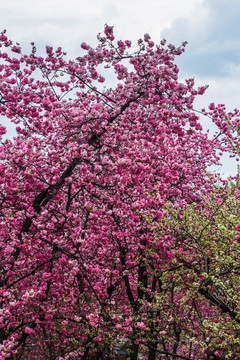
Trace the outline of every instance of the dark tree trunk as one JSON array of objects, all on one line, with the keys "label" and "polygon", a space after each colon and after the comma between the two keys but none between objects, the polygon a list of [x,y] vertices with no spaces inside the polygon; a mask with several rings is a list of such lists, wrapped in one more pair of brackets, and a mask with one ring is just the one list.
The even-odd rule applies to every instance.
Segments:
[{"label": "dark tree trunk", "polygon": [[139,345],[137,344],[132,343],[130,349],[130,353],[128,359],[131,360],[138,360]]},{"label": "dark tree trunk", "polygon": [[156,350],[154,348],[150,347],[149,346],[148,356],[148,360],[156,360]]}]

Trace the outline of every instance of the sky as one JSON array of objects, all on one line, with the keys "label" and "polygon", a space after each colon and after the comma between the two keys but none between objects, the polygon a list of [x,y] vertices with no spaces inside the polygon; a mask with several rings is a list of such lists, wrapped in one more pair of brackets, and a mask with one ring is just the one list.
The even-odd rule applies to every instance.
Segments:
[{"label": "sky", "polygon": [[[7,35],[15,42],[19,42],[24,49],[30,49],[30,42],[34,41],[39,51],[43,51],[45,45],[62,46],[70,56],[77,57],[80,52],[80,45],[83,41],[93,46],[97,44],[96,35],[103,30],[104,24],[113,25],[116,37],[120,39],[127,39],[135,42],[146,33],[150,34],[153,40],[158,44],[163,37],[168,42],[178,46],[184,41],[189,41],[185,52],[177,61],[180,71],[180,79],[194,77],[197,85],[209,85],[207,93],[196,101],[195,108],[199,110],[203,107],[207,108],[210,102],[226,104],[228,110],[240,107],[240,0],[117,0],[42,0],[37,2],[30,0],[9,0],[1,3],[0,22],[0,31],[7,28]],[[234,172],[235,163],[226,160],[222,171],[226,176]]]}]

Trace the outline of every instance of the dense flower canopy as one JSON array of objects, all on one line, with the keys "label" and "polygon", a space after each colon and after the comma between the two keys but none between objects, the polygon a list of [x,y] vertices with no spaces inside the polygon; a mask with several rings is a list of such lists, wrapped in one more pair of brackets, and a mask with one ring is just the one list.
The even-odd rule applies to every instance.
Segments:
[{"label": "dense flower canopy", "polygon": [[[0,295],[0,359],[117,359],[117,349],[122,346],[131,360],[141,357],[148,360],[163,359],[239,359],[239,278],[238,267],[239,255],[238,214],[239,202],[238,185],[224,182],[216,186],[217,179],[209,173],[209,168],[220,161],[218,151],[230,151],[234,156],[238,155],[238,110],[227,114],[224,107],[212,105],[204,114],[211,117],[221,131],[213,140],[203,131],[198,117],[193,109],[194,97],[204,93],[206,86],[195,90],[193,78],[180,83],[174,59],[184,51],[185,44],[177,48],[162,41],[160,45],[155,45],[148,34],[138,41],[138,50],[131,52],[131,41],[115,41],[112,27],[106,26],[97,47],[93,48],[85,43],[81,45],[84,54],[73,60],[68,60],[62,50],[46,46],[46,57],[38,56],[33,42],[31,55],[23,54],[19,45],[13,45],[4,32],[0,35],[0,112],[1,118],[0,137],[4,136],[9,120],[16,125],[17,136],[1,141],[0,186]],[[107,76],[116,85],[112,88],[105,86]]]}]

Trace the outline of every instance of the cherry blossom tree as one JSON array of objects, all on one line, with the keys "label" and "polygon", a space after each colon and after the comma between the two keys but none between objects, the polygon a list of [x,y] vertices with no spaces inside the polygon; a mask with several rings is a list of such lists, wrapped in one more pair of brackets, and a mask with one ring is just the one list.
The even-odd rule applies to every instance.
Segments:
[{"label": "cherry blossom tree", "polygon": [[[145,359],[239,359],[239,301],[236,296],[239,289],[238,260],[239,256],[237,211],[239,204],[238,187],[225,184],[219,189],[216,185],[216,178],[208,172],[210,167],[219,163],[219,151],[230,151],[237,156],[237,138],[234,134],[238,129],[237,110],[229,114],[221,107],[210,106],[210,111],[202,111],[206,115],[211,116],[223,135],[211,140],[203,130],[198,117],[193,109],[194,97],[204,93],[206,87],[195,89],[193,78],[181,83],[178,79],[178,69],[173,60],[184,51],[185,43],[177,48],[163,41],[156,46],[148,34],[138,41],[137,50],[131,51],[131,41],[115,41],[112,27],[105,26],[104,35],[99,35],[97,48],[93,48],[85,43],[81,45],[83,54],[74,60],[68,60],[61,48],[46,47],[46,57],[38,56],[33,42],[31,55],[25,55],[19,45],[13,45],[3,31],[0,37],[0,113],[1,117],[0,178],[0,270],[0,339],[1,359],[35,359],[68,360],[117,359],[119,346],[127,350],[125,358],[135,360],[141,357]],[[13,138],[5,136],[10,121],[15,124],[17,135]],[[107,86],[105,78],[109,78],[114,87]],[[226,220],[230,213],[233,220]]]}]

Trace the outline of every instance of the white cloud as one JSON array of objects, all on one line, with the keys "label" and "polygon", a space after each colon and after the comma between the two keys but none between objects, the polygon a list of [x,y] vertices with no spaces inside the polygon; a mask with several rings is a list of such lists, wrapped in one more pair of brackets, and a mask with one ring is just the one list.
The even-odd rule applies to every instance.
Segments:
[{"label": "white cloud", "polygon": [[136,40],[145,33],[149,32],[155,41],[160,41],[160,31],[169,25],[177,16],[190,15],[195,3],[202,3],[202,0],[159,0],[150,0],[146,2],[145,0],[90,0],[86,1],[80,0],[42,0],[38,2],[34,2],[30,0],[8,0],[1,4],[0,22],[2,28],[7,28],[10,36],[14,41],[18,41],[22,43],[27,43],[34,41],[46,44],[61,45],[74,52],[82,41],[95,42],[95,38],[98,32],[102,31],[105,23],[115,26],[116,34],[121,38]]},{"label": "white cloud", "polygon": [[213,76],[229,76],[229,63],[236,64],[240,63],[240,37],[239,39],[240,27],[239,17],[240,9],[240,2],[236,0],[206,0],[200,4],[196,4],[190,16],[179,17],[172,22],[171,26],[162,31],[162,35],[169,41],[175,43],[180,43],[183,39],[189,41],[189,44],[187,52],[188,56],[180,63],[182,67],[186,72],[190,71],[200,76],[206,75]]}]

